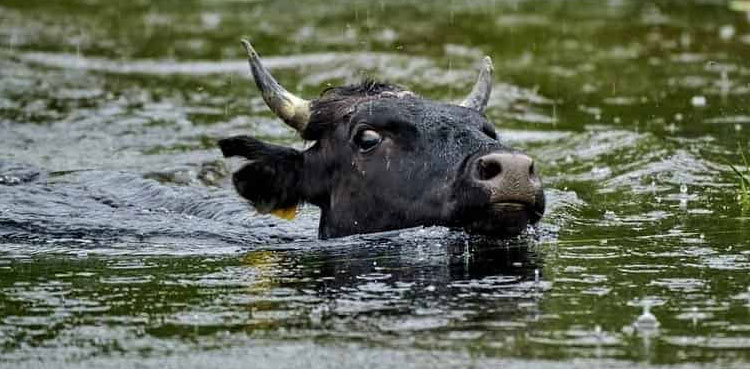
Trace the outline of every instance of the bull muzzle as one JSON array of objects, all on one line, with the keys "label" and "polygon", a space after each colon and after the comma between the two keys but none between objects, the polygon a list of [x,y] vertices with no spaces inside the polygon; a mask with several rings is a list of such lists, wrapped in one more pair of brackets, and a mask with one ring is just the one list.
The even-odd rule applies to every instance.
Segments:
[{"label": "bull muzzle", "polygon": [[475,218],[467,228],[471,231],[487,234],[495,234],[514,235],[523,231],[528,224],[537,223],[544,213],[544,197],[541,180],[537,174],[533,159],[523,153],[505,152],[496,152],[484,155],[476,159],[471,175],[473,183],[483,188],[489,195],[486,210],[482,215]]}]

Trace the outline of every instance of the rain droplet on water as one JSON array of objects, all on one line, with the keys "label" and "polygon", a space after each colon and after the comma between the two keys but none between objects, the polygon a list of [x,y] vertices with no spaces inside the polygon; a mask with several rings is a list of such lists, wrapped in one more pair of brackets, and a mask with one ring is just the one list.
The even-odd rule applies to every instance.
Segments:
[{"label": "rain droplet on water", "polygon": [[635,328],[640,331],[651,331],[655,330],[659,327],[660,323],[656,317],[650,312],[650,305],[648,304],[643,305],[643,310],[642,314],[638,317],[634,323]]},{"label": "rain droplet on water", "polygon": [[608,220],[614,220],[616,217],[615,212],[610,210],[606,210],[604,214],[604,218]]},{"label": "rain droplet on water", "polygon": [[736,29],[731,25],[724,25],[719,28],[719,37],[723,40],[728,40],[732,38],[735,34],[736,33]]},{"label": "rain droplet on water", "polygon": [[700,95],[696,96],[691,97],[691,105],[695,107],[704,107],[707,105],[707,101],[705,96],[701,96]]},{"label": "rain droplet on water", "polygon": [[683,182],[680,186],[680,193],[684,195],[686,195],[688,192],[688,188],[686,184],[684,183]]}]

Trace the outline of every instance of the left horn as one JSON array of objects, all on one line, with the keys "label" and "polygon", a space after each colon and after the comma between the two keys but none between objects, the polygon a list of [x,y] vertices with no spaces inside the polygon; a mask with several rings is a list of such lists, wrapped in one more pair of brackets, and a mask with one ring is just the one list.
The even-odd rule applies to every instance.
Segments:
[{"label": "left horn", "polygon": [[489,56],[485,56],[482,61],[482,66],[477,80],[470,93],[459,105],[465,107],[473,109],[478,111],[483,112],[489,100],[492,87],[492,80],[493,66],[491,58]]},{"label": "left horn", "polygon": [[311,112],[310,101],[298,97],[292,94],[282,87],[262,64],[259,55],[248,41],[243,39],[241,42],[247,52],[250,68],[254,78],[256,85],[260,91],[264,100],[270,109],[287,124],[299,132],[304,130],[309,120]]}]

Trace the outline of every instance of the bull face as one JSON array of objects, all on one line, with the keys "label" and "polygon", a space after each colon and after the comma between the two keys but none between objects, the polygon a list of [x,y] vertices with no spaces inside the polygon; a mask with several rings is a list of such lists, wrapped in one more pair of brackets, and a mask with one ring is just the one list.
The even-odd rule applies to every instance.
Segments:
[{"label": "bull face", "polygon": [[255,81],[269,107],[304,138],[316,142],[305,151],[263,143],[247,136],[227,138],[218,142],[225,156],[241,156],[251,161],[232,176],[237,192],[262,212],[291,208],[302,202],[312,203],[322,209],[318,235],[323,238],[425,225],[461,227],[470,232],[495,235],[516,235],[528,224],[538,222],[544,211],[544,194],[531,158],[502,144],[497,138],[493,125],[483,116],[482,111],[488,100],[491,86],[491,64],[488,57],[477,83],[467,99],[459,105],[444,104],[424,99],[395,86],[368,81],[358,85],[331,89],[315,100],[307,101],[290,94],[279,85],[262,65],[249,43],[243,42],[248,52]]}]

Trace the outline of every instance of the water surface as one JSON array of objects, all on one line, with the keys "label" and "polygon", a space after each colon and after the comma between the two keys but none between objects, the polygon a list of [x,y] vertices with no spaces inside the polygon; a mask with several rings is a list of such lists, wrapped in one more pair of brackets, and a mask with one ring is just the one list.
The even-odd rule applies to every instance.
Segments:
[{"label": "water surface", "polygon": [[[147,2],[3,0],[0,4],[0,367],[247,367],[459,367],[659,367],[672,365],[744,367],[750,359],[750,219],[737,202],[737,181],[727,164],[739,164],[738,147],[749,153],[750,17],[722,1],[457,1],[436,3],[412,1],[169,1]],[[279,80],[296,94],[314,96],[327,87],[371,77],[398,83],[430,98],[457,102],[471,88],[482,54],[495,61],[496,82],[487,112],[504,141],[531,154],[540,165],[550,206],[541,224],[519,238],[485,241],[445,228],[421,228],[323,241],[316,240],[318,210],[304,206],[293,222],[254,213],[232,190],[227,178],[236,162],[224,162],[214,142],[219,138],[249,133],[268,141],[302,148],[306,145],[271,115],[250,83],[238,38],[249,37]]]}]

